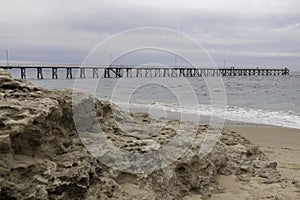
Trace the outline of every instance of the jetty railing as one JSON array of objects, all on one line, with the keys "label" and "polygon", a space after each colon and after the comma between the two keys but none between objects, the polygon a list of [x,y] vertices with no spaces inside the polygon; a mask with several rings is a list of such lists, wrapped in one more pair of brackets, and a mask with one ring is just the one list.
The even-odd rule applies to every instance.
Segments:
[{"label": "jetty railing", "polygon": [[41,64],[33,63],[35,64],[25,63],[12,63],[8,65],[6,64],[0,64],[0,68],[7,69],[20,69],[20,79],[27,79],[26,72],[27,69],[36,69],[36,75],[37,79],[44,79],[45,77],[42,70],[46,69],[51,70],[51,79],[59,79],[58,70],[66,70],[66,77],[64,78],[70,79],[75,78],[74,73],[76,69],[79,78],[86,78],[86,71],[91,71],[91,78],[98,78],[101,76],[105,78],[117,78],[126,77],[130,78],[137,77],[186,77],[225,76],[282,76],[289,75],[289,68],[238,68],[234,67],[226,68],[196,68],[185,66],[170,66],[166,67],[156,66],[149,66],[127,65],[111,65],[107,66],[101,65],[91,65],[69,64]]}]

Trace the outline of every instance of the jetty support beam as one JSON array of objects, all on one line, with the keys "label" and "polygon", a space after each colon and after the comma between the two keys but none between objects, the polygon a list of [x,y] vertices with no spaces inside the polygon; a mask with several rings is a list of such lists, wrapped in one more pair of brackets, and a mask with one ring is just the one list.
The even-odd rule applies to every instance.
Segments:
[{"label": "jetty support beam", "polygon": [[85,69],[84,68],[80,68],[80,78],[85,78]]},{"label": "jetty support beam", "polygon": [[99,78],[98,69],[97,68],[93,68],[93,78]]},{"label": "jetty support beam", "polygon": [[43,79],[42,69],[43,68],[39,67],[37,69],[37,79]]},{"label": "jetty support beam", "polygon": [[26,79],[26,68],[23,67],[19,69],[21,69],[21,79]]},{"label": "jetty support beam", "polygon": [[67,73],[66,78],[68,79],[72,79],[73,78],[72,73],[72,68],[70,67],[67,68]]},{"label": "jetty support beam", "polygon": [[52,68],[52,79],[58,79],[57,68]]}]

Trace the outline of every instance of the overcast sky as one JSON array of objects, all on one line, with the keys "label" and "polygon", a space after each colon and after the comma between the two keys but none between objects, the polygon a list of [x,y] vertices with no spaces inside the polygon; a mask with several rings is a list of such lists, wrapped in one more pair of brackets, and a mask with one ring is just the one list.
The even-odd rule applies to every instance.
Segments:
[{"label": "overcast sky", "polygon": [[205,47],[217,65],[222,66],[225,59],[226,65],[243,66],[253,66],[257,65],[266,66],[287,66],[291,68],[300,70],[300,0],[294,0],[213,0],[202,1],[194,0],[175,1],[171,0],[91,0],[87,1],[71,0],[0,0],[0,60],[5,62],[5,52],[8,48],[10,60],[30,62],[81,63],[87,54],[100,42],[113,35],[126,30],[141,27],[161,27],[173,29],[181,32],[193,38]]}]

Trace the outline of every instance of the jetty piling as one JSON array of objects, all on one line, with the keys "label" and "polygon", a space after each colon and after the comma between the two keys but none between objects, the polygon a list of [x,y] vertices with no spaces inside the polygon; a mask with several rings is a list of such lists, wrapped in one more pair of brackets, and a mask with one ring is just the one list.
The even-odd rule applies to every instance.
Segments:
[{"label": "jetty piling", "polygon": [[42,69],[43,68],[39,67],[37,69],[37,79],[43,79],[43,76]]},{"label": "jetty piling", "polygon": [[86,78],[86,71],[91,70],[93,75],[89,78],[99,78],[100,76],[106,78],[117,78],[126,77],[130,78],[161,77],[194,77],[217,76],[284,76],[289,75],[289,68],[237,68],[233,67],[229,68],[195,68],[183,66],[179,66],[173,67],[171,66],[167,67],[153,66],[143,67],[135,65],[113,65],[107,66],[85,65],[52,64],[16,64],[10,63],[9,65],[5,64],[0,64],[0,68],[9,69],[20,69],[21,74],[20,79],[27,79],[26,72],[27,69],[36,69],[36,75],[37,79],[44,79],[43,69],[52,69],[52,79],[58,79],[58,70],[66,70],[66,79],[73,79],[73,71],[79,69],[79,78]]},{"label": "jetty piling", "polygon": [[26,79],[26,68],[24,67],[19,68],[21,69],[21,79]]},{"label": "jetty piling", "polygon": [[57,68],[53,67],[55,68],[52,68],[52,79],[58,79],[58,77]]},{"label": "jetty piling", "polygon": [[70,67],[65,68],[67,69],[67,73],[66,78],[68,79],[72,79],[73,77],[72,72],[72,68]]}]

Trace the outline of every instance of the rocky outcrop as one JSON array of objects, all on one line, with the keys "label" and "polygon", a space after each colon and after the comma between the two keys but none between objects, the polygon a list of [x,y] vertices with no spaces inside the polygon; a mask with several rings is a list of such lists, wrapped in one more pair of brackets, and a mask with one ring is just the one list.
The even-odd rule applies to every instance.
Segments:
[{"label": "rocky outcrop", "polygon": [[[260,177],[267,183],[275,183],[284,181],[276,170],[276,163],[269,160],[257,147],[236,133],[229,130],[224,130],[214,149],[204,158],[198,157],[198,152],[209,126],[199,126],[196,134],[192,145],[186,150],[182,156],[167,166],[146,175],[142,173],[135,174],[111,168],[94,157],[85,147],[75,127],[72,106],[82,106],[87,105],[83,101],[72,105],[72,91],[47,90],[33,85],[25,81],[12,78],[6,71],[0,69],[0,150],[1,154],[0,163],[0,199],[187,199],[192,195],[205,199],[214,193],[221,193],[224,189],[218,185],[218,175],[234,175],[241,181],[247,182],[253,177]],[[171,139],[177,135],[179,128],[188,135],[194,124],[180,122],[176,120],[154,119],[143,113],[132,113],[128,115],[106,101],[95,100],[96,117],[101,129],[107,133],[107,137],[117,147],[125,151],[143,154],[157,150],[168,143]],[[151,122],[154,128],[162,123],[166,124],[163,129],[152,130],[150,136],[146,133],[144,127]],[[94,121],[87,126],[84,122],[81,127],[88,126],[82,129],[94,132]],[[89,97],[83,99],[88,102]]]}]

